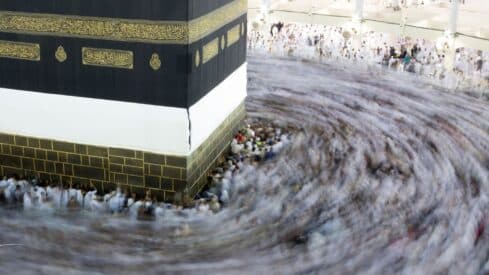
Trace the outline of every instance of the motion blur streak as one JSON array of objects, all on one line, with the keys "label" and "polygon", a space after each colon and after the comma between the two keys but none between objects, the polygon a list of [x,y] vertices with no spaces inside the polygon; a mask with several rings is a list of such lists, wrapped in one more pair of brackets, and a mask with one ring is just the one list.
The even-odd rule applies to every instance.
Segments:
[{"label": "motion blur streak", "polygon": [[247,107],[250,118],[265,118],[285,127],[300,128],[292,143],[278,158],[259,167],[248,167],[233,180],[230,204],[216,215],[204,215],[191,211],[168,210],[154,223],[78,212],[74,213],[0,210],[0,243],[20,243],[18,247],[0,247],[0,271],[11,274],[21,271],[59,272],[168,273],[245,273],[249,274],[282,273],[359,274],[487,274],[489,270],[489,106],[487,101],[445,92],[406,75],[333,64],[320,64],[250,55],[249,60],[249,96]]}]

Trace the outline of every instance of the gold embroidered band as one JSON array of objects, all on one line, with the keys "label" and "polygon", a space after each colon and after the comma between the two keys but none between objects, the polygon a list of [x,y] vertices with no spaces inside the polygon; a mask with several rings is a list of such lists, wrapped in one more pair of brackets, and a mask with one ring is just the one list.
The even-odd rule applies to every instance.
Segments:
[{"label": "gold embroidered band", "polygon": [[238,25],[234,27],[227,32],[227,36],[228,46],[229,47],[238,41],[239,41],[240,37],[240,25]]},{"label": "gold embroidered band", "polygon": [[133,52],[129,51],[117,50],[110,49],[90,48],[82,47],[82,63],[85,65],[108,67],[127,69],[134,69]]},{"label": "gold embroidered band", "polygon": [[202,63],[204,64],[211,60],[213,58],[218,55],[219,47],[219,40],[220,39],[216,38],[215,39],[203,46],[203,58]]},{"label": "gold embroidered band", "polygon": [[41,56],[40,51],[40,45],[38,44],[27,43],[8,41],[4,41],[0,40],[0,57],[7,58],[20,59],[32,61],[40,61]]},{"label": "gold embroidered band", "polygon": [[57,15],[51,14],[24,13],[16,12],[0,12],[0,31],[13,33],[38,34],[68,37],[79,37],[97,39],[124,41],[132,41],[163,44],[187,44],[192,43],[206,36],[241,16],[247,12],[247,0],[236,0],[208,14],[188,22],[184,21],[157,21],[91,17]]}]

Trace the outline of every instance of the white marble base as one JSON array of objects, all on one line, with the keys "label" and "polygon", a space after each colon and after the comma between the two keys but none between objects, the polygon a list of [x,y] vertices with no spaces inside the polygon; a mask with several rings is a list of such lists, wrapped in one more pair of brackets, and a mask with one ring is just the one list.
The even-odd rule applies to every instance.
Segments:
[{"label": "white marble base", "polygon": [[0,88],[0,132],[83,144],[132,149],[180,156],[188,156],[203,142],[246,97],[246,85],[247,79],[246,64],[243,65],[199,101],[188,109],[182,108],[166,107],[142,104],[40,93]]}]

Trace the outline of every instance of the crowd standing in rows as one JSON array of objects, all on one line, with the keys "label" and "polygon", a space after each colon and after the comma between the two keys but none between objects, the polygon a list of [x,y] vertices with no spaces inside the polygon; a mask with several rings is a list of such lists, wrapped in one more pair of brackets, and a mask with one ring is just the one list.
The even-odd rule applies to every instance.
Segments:
[{"label": "crowd standing in rows", "polygon": [[[420,38],[415,39],[408,37],[395,37],[385,33],[370,31],[361,34],[354,28],[343,27],[279,22],[268,26],[260,26],[256,23],[249,27],[248,44],[249,51],[264,52],[277,56],[291,56],[321,61],[345,61],[369,65],[384,66],[399,71],[414,73],[432,79],[434,84],[439,85],[451,90],[464,89],[482,93],[489,90],[489,52],[465,48],[461,48],[451,51],[448,39],[441,39],[435,42]],[[450,67],[449,58],[453,58],[453,65]]]}]

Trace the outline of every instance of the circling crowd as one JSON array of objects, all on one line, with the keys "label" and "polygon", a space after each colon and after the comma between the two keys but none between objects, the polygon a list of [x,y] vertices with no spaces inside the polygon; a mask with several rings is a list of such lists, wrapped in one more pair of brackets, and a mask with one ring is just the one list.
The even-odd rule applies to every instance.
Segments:
[{"label": "circling crowd", "polygon": [[264,161],[268,161],[274,159],[276,155],[280,153],[287,144],[289,144],[291,138],[290,133],[286,133],[280,128],[274,127],[270,124],[256,123],[253,128],[249,126],[238,133],[231,142],[231,150],[222,163],[210,173],[210,183],[204,191],[198,195],[197,208],[206,210],[210,209],[215,212],[220,209],[220,204],[228,204],[230,200],[230,194],[234,192],[233,181],[234,176],[245,165],[255,166]]},{"label": "circling crowd", "polygon": [[321,61],[346,61],[360,64],[389,67],[398,71],[409,72],[432,79],[434,84],[439,85],[451,90],[469,90],[482,93],[489,90],[489,52],[465,48],[459,48],[452,52],[448,39],[441,39],[435,42],[420,38],[396,37],[385,33],[372,31],[361,33],[354,28],[278,22],[269,26],[260,26],[256,23],[249,27],[248,50],[279,56],[290,56]]},{"label": "circling crowd", "polygon": [[162,204],[158,204],[156,200],[151,198],[151,192],[147,192],[144,199],[136,200],[136,194],[132,194],[129,198],[127,192],[119,187],[115,190],[109,193],[103,194],[99,192],[94,188],[87,189],[65,183],[61,184],[36,178],[28,179],[21,176],[13,175],[8,177],[6,175],[0,182],[0,200],[11,206],[20,206],[27,210],[33,209],[46,210],[48,211],[57,209],[80,210],[87,210],[97,212],[101,212],[120,213],[127,212],[141,218],[147,214],[152,215],[161,207],[168,207],[168,205]]},{"label": "circling crowd", "polygon": [[186,208],[172,204],[158,202],[157,198],[151,195],[151,191],[147,191],[144,197],[137,197],[136,193],[131,193],[119,187],[108,193],[102,193],[92,187],[88,189],[66,183],[60,183],[34,178],[26,178],[16,175],[5,176],[0,181],[0,201],[10,206],[27,209],[37,209],[50,211],[58,209],[77,210],[86,210],[101,213],[126,214],[139,219],[150,219],[163,216],[167,210],[194,211],[205,213],[219,212],[221,205],[228,204],[233,190],[233,178],[245,164],[254,166],[263,161],[273,159],[284,147],[289,142],[290,134],[283,133],[281,128],[276,128],[269,124],[260,124],[245,127],[237,133],[230,145],[229,153],[218,164],[217,168],[213,169],[209,176],[209,185],[192,201],[187,203]]}]

